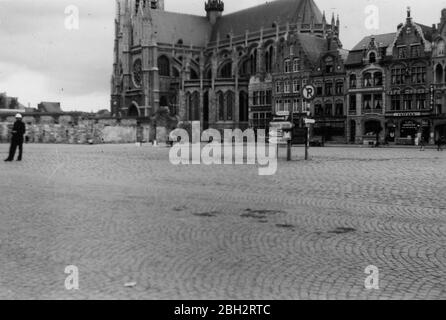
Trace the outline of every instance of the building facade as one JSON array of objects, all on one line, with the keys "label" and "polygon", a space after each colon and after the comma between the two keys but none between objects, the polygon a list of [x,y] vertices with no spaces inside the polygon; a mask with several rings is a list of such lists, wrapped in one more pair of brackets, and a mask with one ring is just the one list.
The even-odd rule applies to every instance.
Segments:
[{"label": "building facade", "polygon": [[346,64],[347,68],[348,90],[347,94],[348,108],[348,134],[350,143],[367,143],[378,140],[382,142],[392,144],[413,144],[415,140],[421,138],[427,143],[435,143],[435,127],[433,122],[435,102],[431,62],[432,58],[432,42],[434,29],[414,22],[409,8],[406,21],[398,25],[395,33],[383,34],[364,38],[350,51]]},{"label": "building facade", "polygon": [[[117,0],[115,52],[112,82],[111,111],[114,116],[145,118],[150,119],[160,110],[169,110],[169,116],[178,118],[178,126],[186,127],[193,121],[201,121],[203,128],[266,128],[274,115],[274,75],[282,65],[283,56],[281,52],[285,42],[300,35],[315,39],[324,39],[330,31],[338,36],[339,26],[330,25],[312,0],[278,0],[230,14],[224,15],[224,2],[219,0],[208,0],[205,4],[206,17],[167,12],[162,1],[139,1]],[[296,51],[294,58],[300,59],[300,52]]]},{"label": "building facade", "polygon": [[[297,127],[302,126],[302,119],[310,114],[317,121],[311,133],[328,142],[361,144],[376,141],[392,144],[413,144],[417,138],[433,144],[440,136],[446,136],[446,9],[441,12],[441,22],[430,27],[414,22],[409,8],[405,22],[398,25],[396,32],[365,37],[350,51],[343,50],[339,36],[340,22],[333,14],[330,24],[312,0],[277,0],[230,14],[224,15],[224,3],[220,0],[208,0],[205,4],[206,15],[198,16],[164,11],[164,1],[117,0],[115,51],[112,81],[111,112],[114,117],[128,117],[146,121],[158,120],[160,112],[178,127],[189,128],[193,121],[200,121],[203,129],[249,128],[266,129],[274,119],[293,121]],[[301,98],[301,90],[308,83],[316,87],[316,99],[309,104]]]}]

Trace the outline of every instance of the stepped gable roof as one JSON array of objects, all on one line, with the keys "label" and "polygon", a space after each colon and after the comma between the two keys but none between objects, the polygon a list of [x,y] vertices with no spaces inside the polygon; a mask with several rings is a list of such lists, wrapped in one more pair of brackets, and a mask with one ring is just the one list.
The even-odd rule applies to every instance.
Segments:
[{"label": "stepped gable roof", "polygon": [[261,27],[265,28],[271,28],[274,23],[284,26],[287,22],[291,24],[300,23],[311,23],[312,16],[314,19],[314,23],[318,24],[322,23],[322,14],[316,5],[313,0],[277,0],[260,5],[222,16],[218,20],[212,31],[212,41],[216,41],[218,32],[221,38],[223,38],[232,31],[234,35],[244,35],[247,29],[251,32],[259,31]]},{"label": "stepped gable roof", "polygon": [[158,10],[154,10],[150,12],[153,26],[156,26],[157,38],[157,42],[172,44],[176,44],[181,39],[184,45],[188,46],[192,45],[200,47],[205,47],[207,40],[208,42],[213,28],[206,17],[193,15],[170,12]]}]

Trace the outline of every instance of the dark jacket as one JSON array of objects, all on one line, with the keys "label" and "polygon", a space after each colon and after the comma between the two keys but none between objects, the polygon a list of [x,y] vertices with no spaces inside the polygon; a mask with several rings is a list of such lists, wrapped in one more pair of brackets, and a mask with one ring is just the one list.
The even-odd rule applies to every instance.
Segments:
[{"label": "dark jacket", "polygon": [[17,141],[23,141],[23,136],[24,136],[26,132],[26,128],[25,124],[21,121],[16,121],[14,124],[12,131],[12,139],[16,140]]}]

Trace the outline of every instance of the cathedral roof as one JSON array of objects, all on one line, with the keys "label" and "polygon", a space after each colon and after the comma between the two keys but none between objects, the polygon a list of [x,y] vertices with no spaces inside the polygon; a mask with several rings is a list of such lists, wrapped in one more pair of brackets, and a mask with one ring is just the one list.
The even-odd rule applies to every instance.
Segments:
[{"label": "cathedral roof", "polygon": [[314,23],[322,23],[322,14],[316,5],[313,0],[277,0],[222,16],[218,19],[216,24],[213,29],[211,41],[215,41],[218,33],[223,37],[231,32],[235,35],[244,35],[247,29],[251,32],[259,31],[261,27],[266,28],[271,28],[274,23],[281,25],[288,23],[292,24],[299,23],[311,23],[312,17],[314,17]]},{"label": "cathedral roof", "polygon": [[193,15],[156,10],[151,11],[152,24],[157,28],[157,41],[163,43],[176,44],[181,39],[185,46],[193,45],[195,46],[204,47],[209,40],[212,29],[211,25],[206,17]]},{"label": "cathedral roof", "polygon": [[322,52],[326,51],[327,40],[317,37],[313,35],[303,34],[297,34],[296,36],[308,60],[313,64],[317,63]]}]

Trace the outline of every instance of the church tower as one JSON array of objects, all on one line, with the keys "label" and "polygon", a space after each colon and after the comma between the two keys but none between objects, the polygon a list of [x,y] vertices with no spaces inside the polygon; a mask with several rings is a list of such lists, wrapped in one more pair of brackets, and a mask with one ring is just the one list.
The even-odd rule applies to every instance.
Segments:
[{"label": "church tower", "polygon": [[211,24],[214,25],[219,17],[221,17],[222,13],[224,10],[224,5],[223,1],[219,0],[208,0],[205,4],[205,9],[207,13],[207,17]]},{"label": "church tower", "polygon": [[145,8],[149,7],[150,9],[157,10],[164,10],[164,0],[135,0],[135,12],[139,12],[138,11],[140,8],[141,7],[145,9]]}]

